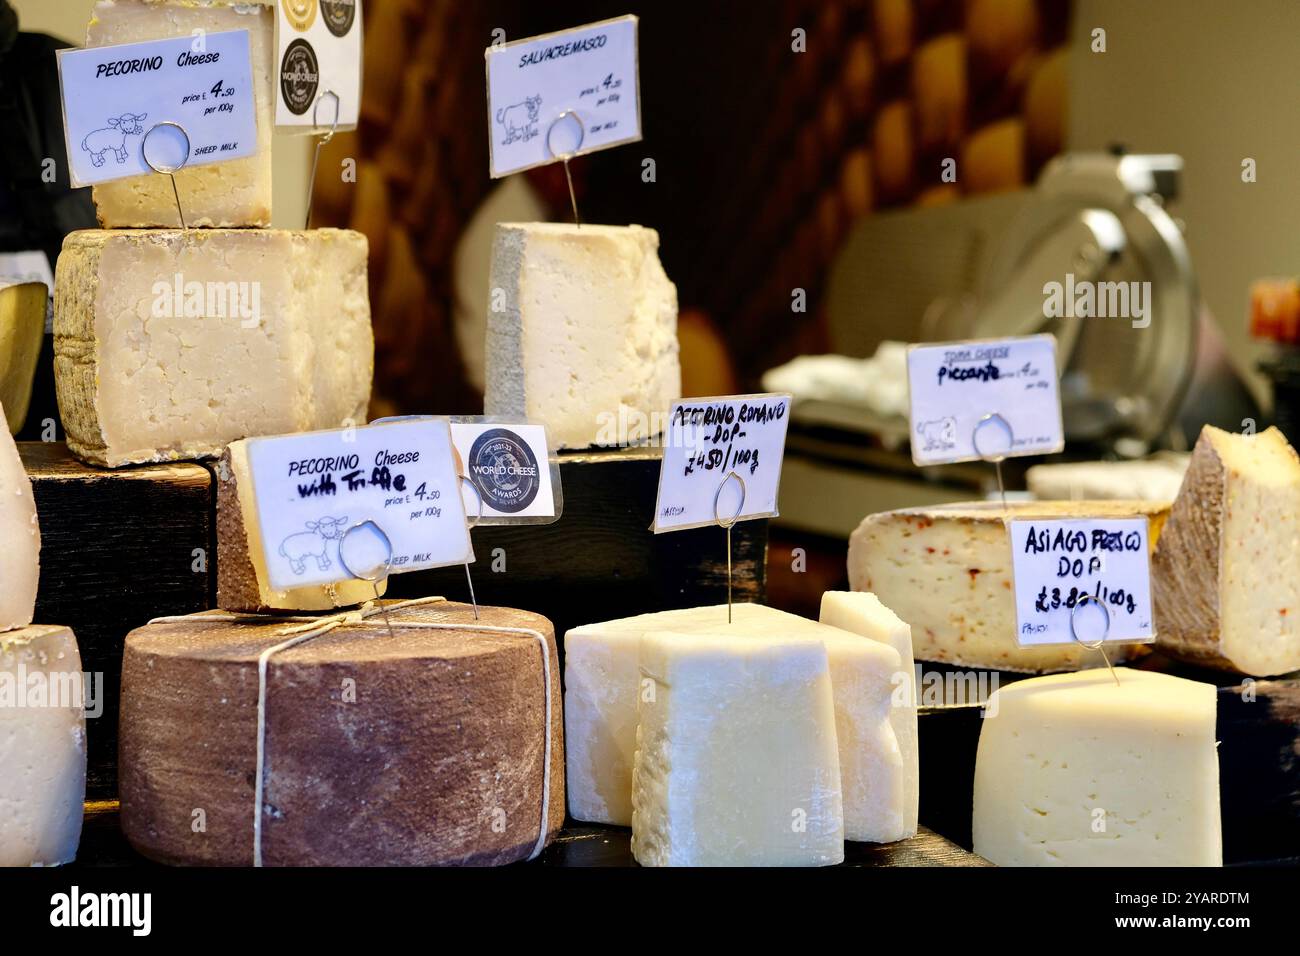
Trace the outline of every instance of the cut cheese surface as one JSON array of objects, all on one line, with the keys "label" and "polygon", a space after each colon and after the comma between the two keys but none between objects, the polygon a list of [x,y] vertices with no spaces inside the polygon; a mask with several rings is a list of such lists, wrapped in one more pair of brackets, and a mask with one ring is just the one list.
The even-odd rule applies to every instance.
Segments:
[{"label": "cut cheese surface", "polygon": [[5,429],[0,438],[0,632],[23,627],[32,622],[40,569],[39,561],[41,544],[40,531],[31,482],[23,466],[15,442]]},{"label": "cut cheese surface", "polygon": [[[270,585],[264,551],[264,540],[249,470],[247,441],[231,442],[217,468],[217,605],[224,610],[255,613],[277,610],[319,611],[351,606],[376,598],[375,585],[367,581],[349,580],[327,585],[311,585],[279,591]],[[382,597],[387,589],[387,578],[378,583],[378,596]]]},{"label": "cut cheese surface", "polygon": [[899,655],[898,669],[889,676],[891,695],[888,716],[896,738],[902,762],[903,790],[901,824],[897,839],[915,836],[918,826],[919,796],[919,755],[914,660],[910,627],[870,593],[829,591],[823,594],[819,618],[821,623],[870,639],[893,648]]},{"label": "cut cheese surface", "polygon": [[1240,435],[1205,426],[1193,452],[1192,461],[1153,560],[1153,588],[1159,647],[1176,657],[1257,676],[1279,675],[1300,669],[1300,459],[1276,427],[1253,435]]},{"label": "cut cheese surface", "polygon": [[633,784],[632,850],[642,866],[791,866],[826,865],[842,862],[844,833],[835,719],[826,649],[820,641],[802,637],[755,640],[751,637],[653,632],[641,638],[641,672],[649,683],[642,691]]},{"label": "cut cheese surface", "polygon": [[368,299],[365,236],[344,229],[305,230],[188,230],[78,231],[67,236],[57,265],[55,300],[55,375],[60,409],[70,449],[85,461],[115,467],[123,464],[219,456],[228,442],[241,438],[344,426],[365,421],[373,369],[373,340]]},{"label": "cut cheese surface", "polygon": [[1189,461],[1189,455],[1170,453],[1153,459],[1134,461],[1102,461],[1036,465],[1026,470],[1027,487],[1039,500],[1144,500],[1171,503],[1176,497]]},{"label": "cut cheese surface", "polygon": [[571,629],[565,636],[567,754],[570,810],[575,819],[623,825],[632,823],[631,790],[641,681],[639,652],[641,635],[661,630],[763,642],[796,637],[820,641],[826,650],[832,681],[834,711],[842,775],[842,798],[845,838],[856,841],[889,842],[910,836],[915,829],[914,812],[908,812],[908,794],[916,790],[915,763],[909,765],[893,721],[895,679],[904,669],[899,653],[892,646],[762,605],[736,604],[729,625],[726,605],[665,611]]},{"label": "cut cheese surface", "polygon": [[[272,212],[272,177],[274,6],[267,0],[101,0],[95,6],[85,41],[89,48],[196,34],[248,30],[258,146],[254,155],[221,163],[183,168],[174,174],[187,226],[269,226]],[[150,174],[97,184],[92,189],[100,225],[106,228],[180,226],[170,177]],[[138,140],[132,148],[141,148]]]},{"label": "cut cheese surface", "polygon": [[1027,679],[999,688],[981,728],[975,775],[973,834],[975,852],[996,864],[1011,866],[1219,866],[1222,862],[1218,762],[1215,737],[1216,687],[1164,674],[1118,668],[1119,687],[1105,669]]},{"label": "cut cheese surface", "polygon": [[71,862],[76,855],[82,825],[86,775],[85,703],[89,696],[83,687],[80,657],[75,635],[66,627],[36,625],[0,634],[0,867],[57,865]]},{"label": "cut cheese surface", "polygon": [[522,416],[544,422],[558,448],[580,448],[638,442],[661,432],[670,404],[681,396],[681,378],[677,336],[677,293],[659,261],[657,232],[638,226],[571,225],[544,223],[499,223],[493,243],[485,364],[485,410],[488,415]]},{"label": "cut cheese surface", "polygon": [[[867,516],[851,535],[848,553],[848,575],[852,590],[872,592],[910,627],[916,659],[1018,671],[1060,671],[1101,663],[1097,652],[1070,645],[1022,647],[1017,643],[1010,543],[1005,523],[1006,518],[1034,518],[1147,516],[1150,520],[1150,540],[1156,542],[1169,505],[1142,501],[1079,501],[1075,502],[1011,502],[1005,509],[1000,502],[974,502],[885,512]],[[1108,648],[1112,661],[1123,658],[1126,647]]]},{"label": "cut cheese surface", "polygon": [[45,331],[49,291],[43,282],[25,282],[12,285],[0,285],[0,405],[4,406],[6,423],[11,434],[18,433],[25,421],[31,397],[32,388]]}]

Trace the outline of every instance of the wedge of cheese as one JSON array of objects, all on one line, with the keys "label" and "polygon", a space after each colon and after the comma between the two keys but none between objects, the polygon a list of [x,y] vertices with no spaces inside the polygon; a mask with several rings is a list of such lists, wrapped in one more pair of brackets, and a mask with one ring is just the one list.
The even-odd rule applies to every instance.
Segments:
[{"label": "wedge of cheese", "polygon": [[1154,557],[1152,579],[1158,646],[1172,655],[1203,664],[1257,676],[1279,675],[1300,669],[1300,458],[1276,427],[1254,435],[1237,435],[1206,425],[1194,449],[1191,463]]},{"label": "wedge of cheese", "polygon": [[373,370],[373,340],[368,299],[365,236],[346,230],[187,230],[77,231],[66,237],[55,275],[55,376],[60,410],[70,449],[83,460],[111,467],[134,463],[219,456],[227,443],[238,438],[335,427],[365,421]]},{"label": "wedge of cheese", "polygon": [[1003,866],[1219,866],[1222,862],[1218,762],[1215,737],[1216,687],[1164,674],[1118,668],[1118,686],[1105,668],[1018,681],[999,689],[982,724],[976,762],[973,813],[973,847],[976,853]]},{"label": "wedge of cheese", "polygon": [[368,581],[350,580],[327,585],[311,585],[285,590],[274,589],[269,582],[261,523],[249,473],[248,442],[242,440],[231,443],[217,466],[217,606],[227,611],[253,613],[294,610],[317,611],[353,606],[383,596],[387,588],[387,578],[375,585]]},{"label": "wedge of cheese", "polygon": [[[258,146],[254,155],[221,163],[183,168],[174,175],[188,226],[269,226],[272,212],[272,178],[274,8],[270,0],[101,0],[95,6],[85,41],[88,48],[181,36],[241,30],[248,30]],[[160,174],[110,181],[92,187],[100,224],[107,228],[180,226],[171,179]]]},{"label": "wedge of cheese", "polygon": [[648,228],[540,223],[499,223],[493,243],[485,364],[485,410],[488,415],[522,416],[543,422],[559,448],[638,443],[663,431],[670,404],[682,395],[677,334],[677,292],[658,259],[658,233]]},{"label": "wedge of cheese", "polygon": [[[974,502],[869,514],[851,535],[848,553],[848,574],[852,590],[872,592],[910,627],[917,659],[1026,672],[1070,670],[1100,662],[1097,652],[1071,645],[1022,647],[1017,643],[1010,543],[1005,523],[1007,517],[1027,518],[1147,516],[1151,522],[1151,540],[1156,542],[1169,505],[1143,501],[1011,502],[1005,509],[1000,502]],[[1125,657],[1123,645],[1108,651],[1112,661]]]},{"label": "wedge of cheese", "polygon": [[67,627],[36,625],[0,634],[0,808],[0,866],[52,866],[71,862],[76,855],[82,825],[87,763],[85,708],[90,696],[83,683],[79,651],[74,633]]},{"label": "wedge of cheese", "polygon": [[26,419],[34,378],[44,338],[49,292],[44,283],[26,282],[10,285],[0,284],[0,405],[4,406],[6,423],[11,434],[19,433]]},{"label": "wedge of cheese", "polygon": [[894,724],[897,679],[904,666],[898,652],[888,645],[759,604],[736,604],[729,625],[726,605],[659,612],[569,630],[566,636],[566,723],[570,813],[581,820],[627,826],[632,820],[631,796],[639,695],[644,688],[640,671],[640,638],[658,629],[763,642],[795,636],[820,641],[826,649],[832,681],[834,713],[838,741],[845,838],[856,841],[889,842],[905,838],[915,832],[914,812],[909,811],[908,794],[917,789],[915,762],[909,764]]},{"label": "wedge of cheese", "polygon": [[893,648],[899,655],[898,669],[888,677],[892,689],[888,714],[901,756],[903,789],[902,818],[896,839],[914,837],[918,828],[919,798],[919,755],[915,669],[910,627],[870,593],[829,591],[823,594],[819,618],[821,623],[864,637]]},{"label": "wedge of cheese", "polygon": [[825,645],[813,638],[775,637],[759,640],[742,634],[653,632],[640,640],[641,673],[647,683],[641,692],[632,792],[632,851],[642,866],[804,866],[836,864],[844,858],[840,771],[830,673]]},{"label": "wedge of cheese", "polygon": [[39,562],[41,542],[39,526],[31,482],[19,457],[17,446],[8,431],[4,430],[0,437],[0,632],[24,627],[32,622],[39,577]]}]

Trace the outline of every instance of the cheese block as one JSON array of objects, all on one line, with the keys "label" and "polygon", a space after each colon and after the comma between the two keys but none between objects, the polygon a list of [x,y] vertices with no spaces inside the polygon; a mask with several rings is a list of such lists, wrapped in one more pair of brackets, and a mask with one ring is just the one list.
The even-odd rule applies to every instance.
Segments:
[{"label": "cheese block", "polygon": [[327,585],[311,585],[285,590],[274,589],[270,584],[264,552],[264,541],[249,471],[247,441],[240,440],[230,444],[217,467],[217,606],[225,610],[254,613],[289,610],[317,611],[356,605],[383,595],[387,589],[387,578],[376,583],[352,579]]},{"label": "cheese block", "polygon": [[24,627],[32,622],[39,577],[39,563],[41,544],[40,531],[31,482],[20,459],[16,444],[8,431],[4,430],[0,437],[0,632]]},{"label": "cheese block", "polygon": [[808,866],[840,863],[844,857],[844,831],[835,717],[826,647],[809,637],[754,637],[720,631],[706,634],[648,633],[640,641],[640,672],[646,682],[641,691],[632,791],[632,852],[642,866]]},{"label": "cheese block", "polygon": [[[388,603],[391,636],[380,614],[352,615],[345,624],[268,658],[261,844],[264,866],[497,865],[530,858],[544,827],[546,841],[559,831],[564,817],[563,734],[558,663],[552,627],[542,616],[509,608],[481,607],[478,621],[469,605],[435,601]],[[151,623],[127,635],[123,660],[119,758],[122,829],[134,848],[152,859],[170,864],[247,866],[253,863],[259,696],[258,658],[266,650],[304,631],[304,623],[208,612]],[[550,678],[549,790],[544,784],[547,772],[546,670]]]},{"label": "cheese block", "polygon": [[11,285],[0,284],[0,405],[4,406],[6,423],[10,434],[17,434],[25,422],[31,397],[33,382],[44,338],[50,291],[43,282],[25,282]]},{"label": "cheese block", "polygon": [[627,826],[632,820],[631,792],[640,687],[640,639],[645,634],[661,630],[766,642],[794,636],[820,641],[828,653],[842,780],[844,836],[853,841],[890,842],[909,836],[908,792],[916,789],[916,766],[908,763],[891,719],[896,677],[904,668],[898,651],[848,632],[759,604],[735,604],[729,625],[726,605],[665,611],[571,629],[565,636],[566,724],[570,733],[567,755],[571,815],[582,820]]},{"label": "cheese block", "polygon": [[1257,676],[1276,675],[1300,670],[1300,459],[1276,427],[1254,435],[1240,435],[1205,426],[1193,452],[1192,460],[1153,560],[1153,588],[1158,646],[1169,654],[1199,663]]},{"label": "cheese block", "polygon": [[891,690],[889,720],[897,741],[902,764],[902,811],[898,839],[915,836],[918,826],[919,798],[919,757],[915,668],[910,627],[870,593],[829,591],[823,594],[819,617],[821,623],[865,637],[893,648],[899,655],[899,669],[889,676]]},{"label": "cheese block", "polygon": [[[1069,670],[1102,664],[1100,654],[1077,645],[1020,647],[1017,641],[1010,544],[1005,524],[1006,517],[1033,518],[1147,516],[1151,522],[1151,541],[1157,539],[1169,505],[1141,501],[1011,502],[1005,509],[1000,502],[975,502],[891,511],[867,516],[849,538],[848,575],[852,590],[871,592],[910,626],[916,658],[968,666],[1031,672]],[[1126,646],[1108,649],[1112,661],[1125,658]]]},{"label": "cheese block", "polygon": [[[274,6],[267,0],[101,0],[95,5],[85,40],[88,48],[181,36],[239,30],[248,30],[258,148],[253,155],[220,163],[183,168],[174,174],[186,224],[192,227],[269,226],[272,213],[272,142],[274,114]],[[175,196],[169,176],[150,174],[97,184],[92,189],[100,225],[109,228],[180,226]]]},{"label": "cheese block", "polygon": [[1093,500],[1138,499],[1161,502],[1172,502],[1177,494],[1190,459],[1190,455],[1171,453],[1151,459],[1130,461],[1099,461],[1035,465],[1026,471],[1026,486],[1038,499],[1055,500]]},{"label": "cheese block", "polygon": [[546,423],[549,438],[562,448],[628,444],[646,440],[662,432],[669,407],[682,393],[677,336],[677,295],[658,258],[658,233],[648,228],[538,223],[499,223],[493,242],[485,365],[485,410],[488,415],[525,417]]},{"label": "cheese block", "polygon": [[83,460],[112,467],[124,464],[219,456],[227,443],[240,438],[326,428],[364,422],[372,380],[373,344],[368,296],[365,237],[345,230],[189,230],[76,231],[66,236],[56,273],[54,333],[56,389],[69,447]]},{"label": "cheese block", "polygon": [[1119,687],[1105,668],[1018,681],[997,690],[981,729],[976,761],[972,819],[974,851],[994,863],[1007,866],[1219,866],[1222,862],[1218,761],[1215,736],[1216,690],[1213,685],[1158,673],[1119,668]]},{"label": "cheese block", "polygon": [[83,687],[81,664],[76,638],[68,627],[36,625],[0,634],[0,809],[0,867],[57,865],[71,862],[76,855],[82,824],[86,782],[85,704],[89,695]]}]

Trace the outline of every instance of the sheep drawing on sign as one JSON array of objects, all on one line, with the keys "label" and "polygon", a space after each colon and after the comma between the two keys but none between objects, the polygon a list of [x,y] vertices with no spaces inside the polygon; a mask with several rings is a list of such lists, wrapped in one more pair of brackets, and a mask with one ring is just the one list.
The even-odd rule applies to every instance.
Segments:
[{"label": "sheep drawing on sign", "polygon": [[917,431],[923,439],[923,450],[928,451],[945,451],[956,447],[956,420],[950,417],[932,421],[920,423],[917,427]]},{"label": "sheep drawing on sign", "polygon": [[519,140],[526,141],[538,135],[537,124],[539,120],[541,95],[527,97],[524,101],[497,109],[496,121],[503,126],[506,132],[506,138],[502,141],[502,145],[508,145]]},{"label": "sheep drawing on sign", "polygon": [[105,152],[113,152],[119,165],[126,163],[128,156],[125,141],[126,136],[143,134],[144,129],[140,122],[147,117],[147,113],[137,114],[125,113],[118,117],[107,119],[108,127],[93,130],[82,139],[81,148],[90,153],[92,165],[99,168],[105,164]]},{"label": "sheep drawing on sign", "polygon": [[344,516],[339,518],[323,517],[319,520],[306,522],[307,531],[289,535],[282,542],[278,550],[280,555],[287,558],[295,574],[305,574],[307,558],[313,558],[319,571],[326,571],[333,565],[329,555],[330,542],[339,542],[346,530],[348,518]]}]

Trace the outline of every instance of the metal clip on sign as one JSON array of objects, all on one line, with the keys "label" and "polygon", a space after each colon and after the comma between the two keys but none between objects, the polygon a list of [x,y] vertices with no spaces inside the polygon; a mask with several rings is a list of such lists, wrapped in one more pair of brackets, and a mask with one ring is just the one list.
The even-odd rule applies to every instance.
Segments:
[{"label": "metal clip on sign", "polygon": [[[141,153],[143,160],[154,172],[167,174],[171,179],[181,227],[184,231],[188,228],[185,221],[174,174],[186,165],[190,157],[191,143],[188,133],[180,124],[170,121],[155,123],[144,135],[141,141]],[[185,150],[180,162],[175,164],[163,163],[155,163],[149,154],[148,143],[150,137],[160,128],[172,128],[178,131],[184,139]]]},{"label": "metal clip on sign", "polygon": [[307,211],[304,228],[311,229],[312,202],[314,194],[314,186],[322,147],[329,143],[337,132],[340,109],[340,100],[337,94],[330,90],[325,90],[318,97],[313,107],[313,128],[319,130],[321,126],[318,117],[318,112],[321,102],[327,98],[332,98],[334,106],[334,113],[329,129],[317,138],[311,169],[307,193]]},{"label": "metal clip on sign", "polygon": [[[1082,646],[1092,650],[1099,650],[1114,681],[1119,686],[1118,676],[1105,651],[1103,644],[1111,626],[1111,616],[1106,604],[1091,594],[1084,593],[1070,610],[1069,621],[1071,637]],[[1100,637],[1094,641],[1084,641],[1077,634],[1075,623],[1075,616],[1080,609],[1089,602],[1095,604],[1103,613],[1105,620],[1105,627]]]},{"label": "metal clip on sign", "polygon": [[[559,158],[563,164],[570,195],[575,225],[580,227],[581,223],[576,202],[576,197],[570,167],[570,159],[580,150],[585,139],[585,125],[578,113],[570,109],[566,109],[558,115],[548,128],[546,138],[547,149],[553,158]],[[579,133],[577,142],[572,150],[561,154],[556,153],[551,144],[551,137],[557,125],[567,117],[571,117],[577,124]]]},{"label": "metal clip on sign", "polygon": [[1005,453],[992,456],[985,455],[979,445],[979,435],[982,428],[995,422],[999,423],[1005,429],[1008,440],[1008,449],[1014,444],[1014,433],[1010,425],[1002,415],[995,413],[990,413],[983,416],[977,423],[972,433],[972,445],[976,453],[980,458],[994,463],[999,491],[1004,512],[1007,508],[1007,501],[1001,466],[1006,457]]},{"label": "metal clip on sign", "polygon": [[[380,582],[386,580],[391,569],[392,551],[391,539],[377,523],[369,518],[350,527],[341,537],[339,543],[339,561],[343,568],[352,578],[371,583],[374,590],[375,599],[380,608],[390,638],[395,636],[386,608],[381,599],[378,586]],[[345,556],[347,537],[364,528],[380,538],[386,550],[386,556],[369,569],[354,570],[349,564]]]},{"label": "metal clip on sign", "polygon": [[[477,512],[467,528],[471,531],[476,527],[483,516],[484,501],[482,495],[476,485],[465,474],[459,476],[461,482],[473,490],[477,501]],[[479,620],[479,610],[474,591],[468,560],[465,567],[470,596],[475,620]]]},{"label": "metal clip on sign", "polygon": [[[731,530],[743,509],[746,496],[746,486],[744,481],[738,473],[732,470],[721,482],[715,494],[714,508],[715,520],[726,532],[728,623],[732,623],[732,563]],[[724,519],[719,512],[721,495],[723,490],[731,479],[735,479],[740,487],[740,500],[734,513],[730,518]]]}]

